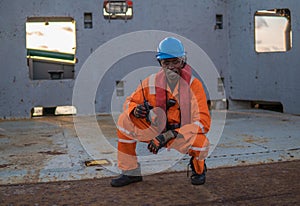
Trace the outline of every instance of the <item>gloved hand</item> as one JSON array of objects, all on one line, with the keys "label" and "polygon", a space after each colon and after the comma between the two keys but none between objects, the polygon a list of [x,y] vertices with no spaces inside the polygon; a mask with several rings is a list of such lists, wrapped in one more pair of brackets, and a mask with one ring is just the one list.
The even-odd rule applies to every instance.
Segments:
[{"label": "gloved hand", "polygon": [[145,106],[141,104],[140,104],[134,109],[133,113],[136,118],[146,118],[148,112]]},{"label": "gloved hand", "polygon": [[148,150],[154,154],[157,154],[159,149],[160,149],[166,145],[171,139],[176,138],[176,137],[178,133],[176,131],[168,130],[168,131],[159,135],[153,139],[152,139],[148,145]]},{"label": "gloved hand", "polygon": [[146,118],[149,113],[152,108],[153,110],[153,106],[151,106],[148,102],[147,105],[148,103],[148,108],[146,108],[144,104],[142,104],[136,105],[138,106],[134,109],[133,113],[135,117],[140,118]]}]

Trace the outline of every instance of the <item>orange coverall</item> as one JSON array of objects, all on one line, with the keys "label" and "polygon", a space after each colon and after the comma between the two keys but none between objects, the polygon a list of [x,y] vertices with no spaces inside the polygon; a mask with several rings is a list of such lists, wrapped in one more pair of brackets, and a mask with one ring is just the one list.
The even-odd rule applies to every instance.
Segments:
[{"label": "orange coverall", "polygon": [[[182,79],[177,84],[172,92],[166,82],[163,70],[155,74],[151,75],[142,81],[143,89],[140,85],[126,100],[124,104],[124,111],[119,117],[117,125],[118,145],[118,167],[125,171],[134,169],[138,167],[136,153],[136,145],[137,141],[149,143],[148,142],[166,130],[166,121],[168,125],[182,125],[175,129],[180,135],[168,142],[167,148],[173,148],[184,154],[188,153],[189,155],[194,157],[193,162],[195,169],[198,174],[202,174],[204,167],[204,159],[208,156],[209,142],[205,135],[209,130],[211,121],[210,114],[208,109],[206,95],[201,82],[196,78],[191,75],[191,68],[187,65],[182,69],[188,78]],[[144,100],[144,96],[150,105],[154,107],[150,113],[156,115],[151,115],[152,122],[151,124],[144,119],[137,118],[133,115],[133,111],[138,104],[143,104]],[[167,110],[166,107],[166,101],[169,99],[176,99],[176,104]]]}]

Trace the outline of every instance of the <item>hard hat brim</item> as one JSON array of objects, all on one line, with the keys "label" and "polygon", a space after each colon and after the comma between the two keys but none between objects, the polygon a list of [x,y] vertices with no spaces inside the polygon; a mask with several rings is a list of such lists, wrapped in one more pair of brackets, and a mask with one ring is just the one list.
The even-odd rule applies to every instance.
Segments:
[{"label": "hard hat brim", "polygon": [[175,55],[159,52],[158,53],[156,56],[157,59],[159,60],[172,58],[176,58],[184,56],[183,54],[176,54],[178,55],[174,54]]}]

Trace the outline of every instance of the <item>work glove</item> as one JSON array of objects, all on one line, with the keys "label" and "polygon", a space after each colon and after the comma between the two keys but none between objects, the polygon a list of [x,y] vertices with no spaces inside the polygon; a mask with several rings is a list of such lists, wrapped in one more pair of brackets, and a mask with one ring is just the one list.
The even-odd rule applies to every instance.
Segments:
[{"label": "work glove", "polygon": [[140,104],[139,105],[138,104],[136,108],[135,108],[133,113],[136,118],[145,118],[147,115],[147,110],[144,105]]},{"label": "work glove", "polygon": [[171,139],[176,138],[176,137],[178,133],[176,131],[168,130],[167,132],[163,133],[152,139],[148,145],[148,150],[154,154],[157,154],[159,149],[160,149],[166,145]]},{"label": "work glove", "polygon": [[149,105],[148,106],[148,110],[143,104],[140,104],[134,109],[133,113],[136,118],[146,118],[150,111],[153,107]]}]

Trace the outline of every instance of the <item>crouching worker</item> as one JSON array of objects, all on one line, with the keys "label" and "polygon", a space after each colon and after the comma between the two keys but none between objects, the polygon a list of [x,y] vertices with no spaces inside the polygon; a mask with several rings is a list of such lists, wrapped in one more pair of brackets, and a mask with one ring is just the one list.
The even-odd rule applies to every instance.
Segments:
[{"label": "crouching worker", "polygon": [[162,147],[175,149],[184,154],[191,156],[190,165],[192,171],[191,182],[194,185],[200,185],[205,183],[206,175],[206,171],[205,158],[208,156],[209,142],[205,135],[209,130],[211,121],[207,103],[206,95],[201,82],[192,75],[192,69],[186,62],[186,57],[184,48],[181,42],[177,38],[169,37],[161,41],[158,47],[158,52],[156,57],[161,66],[161,70],[143,80],[139,86],[133,94],[127,98],[124,104],[124,111],[120,116],[117,123],[118,145],[118,167],[122,170],[122,174],[110,182],[113,187],[125,186],[132,183],[142,181],[141,169],[137,159],[136,150],[136,141],[148,143],[147,149],[156,155]]}]

